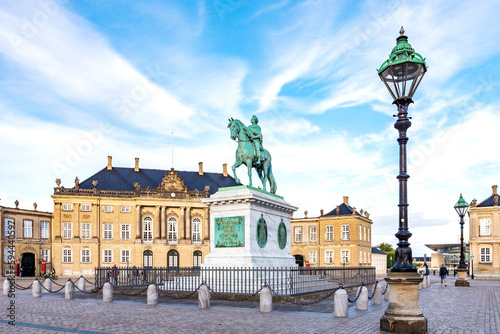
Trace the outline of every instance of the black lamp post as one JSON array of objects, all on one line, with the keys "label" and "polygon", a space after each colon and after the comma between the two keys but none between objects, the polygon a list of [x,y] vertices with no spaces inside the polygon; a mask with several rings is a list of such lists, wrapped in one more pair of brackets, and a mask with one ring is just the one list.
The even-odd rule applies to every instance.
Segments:
[{"label": "black lamp post", "polygon": [[460,256],[459,265],[457,269],[459,277],[455,283],[456,286],[469,286],[469,282],[467,280],[467,267],[465,263],[464,244],[463,233],[464,217],[468,211],[469,205],[463,198],[461,193],[460,198],[454,207],[460,218],[461,235],[460,242]]},{"label": "black lamp post", "polygon": [[464,245],[463,232],[464,219],[463,219],[468,210],[469,206],[469,205],[463,198],[461,193],[458,201],[455,205],[454,207],[460,218],[461,236],[460,243],[461,241],[460,253],[460,257],[459,264],[458,268],[462,268],[466,269],[467,267],[465,263]]},{"label": "black lamp post", "polygon": [[395,262],[390,271],[393,272],[417,272],[416,268],[412,263],[412,252],[408,239],[413,235],[409,232],[408,225],[408,211],[407,188],[407,181],[409,177],[407,173],[407,162],[406,145],[408,141],[406,134],[407,130],[411,125],[410,119],[408,116],[408,105],[413,102],[412,98],[422,79],[427,69],[424,58],[420,54],[416,53],[408,42],[408,38],[404,34],[405,30],[401,26],[400,35],[397,39],[397,44],[393,49],[389,59],[384,62],[378,71],[379,76],[386,86],[394,100],[392,104],[396,104],[398,110],[397,119],[394,126],[399,132],[398,142],[400,147],[399,154],[399,174],[397,177],[399,181],[399,227],[398,231],[395,235],[399,240],[395,255]]}]

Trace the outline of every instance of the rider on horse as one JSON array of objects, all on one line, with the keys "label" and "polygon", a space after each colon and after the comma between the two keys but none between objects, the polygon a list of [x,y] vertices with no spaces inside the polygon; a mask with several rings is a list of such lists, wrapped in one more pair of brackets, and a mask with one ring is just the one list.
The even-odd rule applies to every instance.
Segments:
[{"label": "rider on horse", "polygon": [[264,161],[263,146],[262,147],[263,138],[260,126],[257,124],[258,120],[257,116],[253,115],[251,119],[251,125],[245,128],[250,141],[255,149],[254,163],[259,164]]}]

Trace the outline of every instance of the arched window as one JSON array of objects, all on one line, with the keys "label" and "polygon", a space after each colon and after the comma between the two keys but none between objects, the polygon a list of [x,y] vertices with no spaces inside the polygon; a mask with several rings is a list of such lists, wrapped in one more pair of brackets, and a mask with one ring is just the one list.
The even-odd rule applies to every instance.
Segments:
[{"label": "arched window", "polygon": [[145,250],[143,253],[143,266],[146,267],[152,267],[153,265],[153,252],[150,250]]},{"label": "arched window", "polygon": [[201,232],[202,222],[200,218],[194,218],[192,221],[192,242],[195,243],[201,243]]},{"label": "arched window", "polygon": [[170,250],[167,255],[167,266],[170,267],[178,267],[179,265],[179,253],[175,250]]},{"label": "arched window", "polygon": [[151,217],[147,216],[143,218],[143,241],[146,242],[152,242],[153,238],[153,232],[152,234],[153,224],[153,220]]},{"label": "arched window", "polygon": [[168,218],[168,227],[167,225],[168,236],[167,238],[168,242],[177,242],[178,236],[178,225],[177,220],[175,217],[172,217]]},{"label": "arched window", "polygon": [[197,250],[198,251],[194,251],[193,256],[193,266],[196,267],[200,267],[202,262],[202,252]]}]

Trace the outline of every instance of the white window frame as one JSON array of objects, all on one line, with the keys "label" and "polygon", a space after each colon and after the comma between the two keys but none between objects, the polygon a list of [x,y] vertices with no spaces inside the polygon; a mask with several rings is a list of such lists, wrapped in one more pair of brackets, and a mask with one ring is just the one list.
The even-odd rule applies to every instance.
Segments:
[{"label": "white window frame", "polygon": [[491,234],[491,219],[489,218],[480,218],[480,236],[490,236]]},{"label": "white window frame", "polygon": [[84,239],[90,239],[91,237],[91,223],[82,223],[81,226],[81,238]]},{"label": "white window frame", "polygon": [[363,252],[361,249],[359,252],[359,263],[361,266],[362,262],[362,258]]},{"label": "white window frame", "polygon": [[50,249],[44,248],[43,247],[40,251],[40,256],[41,260],[44,260],[45,258],[46,263],[50,263]]},{"label": "white window frame", "polygon": [[72,222],[63,222],[63,239],[71,239],[72,237]]},{"label": "white window frame", "polygon": [[91,250],[88,248],[83,248],[85,249],[81,249],[81,257],[80,262],[83,263],[91,263]]},{"label": "white window frame", "polygon": [[130,224],[121,224],[121,240],[130,240]]},{"label": "white window frame", "polygon": [[325,227],[325,241],[333,241],[334,239],[334,226],[332,225],[328,225],[326,226]]},{"label": "white window frame", "polygon": [[131,211],[131,210],[130,206],[121,206],[120,211],[122,213],[130,213]]},{"label": "white window frame", "polygon": [[350,262],[350,250],[341,250],[341,263],[344,264],[349,264]]},{"label": "white window frame", "polygon": [[40,224],[40,235],[41,239],[48,239],[49,237],[49,222],[45,221],[41,221]]},{"label": "white window frame", "polygon": [[311,251],[309,251],[309,260],[310,264],[316,264],[317,262],[317,251],[313,250]]},{"label": "white window frame", "polygon": [[348,224],[343,224],[345,225],[341,225],[341,240],[347,241],[345,240],[350,240],[350,225]]},{"label": "white window frame", "polygon": [[201,243],[201,234],[202,222],[200,218],[196,217],[192,219],[192,242],[195,243]]},{"label": "white window frame", "polygon": [[130,263],[130,250],[128,249],[122,249],[121,252],[121,263]]},{"label": "white window frame", "polygon": [[362,241],[362,226],[360,223],[359,228],[359,241]]},{"label": "white window frame", "polygon": [[104,249],[103,252],[103,263],[112,263],[113,261],[113,250],[111,249]]},{"label": "white window frame", "polygon": [[367,229],[365,225],[364,230],[363,241],[367,241]]},{"label": "white window frame", "polygon": [[84,212],[91,212],[91,204],[81,204],[81,211]]},{"label": "white window frame", "polygon": [[72,257],[72,249],[68,248],[64,248],[63,251],[63,258],[62,262],[65,263],[71,263],[73,262]]},{"label": "white window frame", "polygon": [[104,223],[106,224],[103,224],[103,239],[106,240],[112,240],[113,238],[113,224],[108,223]]},{"label": "white window frame", "polygon": [[300,226],[298,226],[294,228],[294,234],[295,238],[294,239],[296,243],[298,243],[302,242],[302,227]]},{"label": "white window frame", "polygon": [[332,250],[325,250],[325,261],[324,259],[325,264],[333,264],[334,262],[334,251]]},{"label": "white window frame", "polygon": [[168,218],[167,223],[167,241],[170,243],[176,243],[178,239],[178,221],[176,217],[172,216]]},{"label": "white window frame", "polygon": [[62,210],[65,211],[72,211],[73,209],[73,204],[71,204],[65,203],[67,204],[62,204]]},{"label": "white window frame", "polygon": [[112,213],[113,211],[113,206],[111,205],[103,205],[102,208],[103,208],[103,212],[108,213]]},{"label": "white window frame", "polygon": [[367,252],[365,251],[363,251],[363,264],[367,264]]},{"label": "white window frame", "polygon": [[367,232],[368,232],[367,241],[370,242],[371,242],[371,229],[372,228],[368,227]]},{"label": "white window frame", "polygon": [[368,264],[371,264],[371,253],[369,250],[367,253],[367,258]]},{"label": "white window frame", "polygon": [[148,243],[152,243],[153,241],[153,219],[149,216],[147,216],[143,218],[143,231],[142,238],[143,242]]},{"label": "white window frame", "polygon": [[26,238],[32,238],[33,236],[33,220],[25,219],[23,221],[23,237]]},{"label": "white window frame", "polygon": [[[5,218],[4,221],[4,236],[9,236],[14,234],[15,227],[14,220],[15,219],[9,218]],[[9,226],[12,226],[10,229]],[[11,232],[13,233],[10,233]]]},{"label": "white window frame", "polygon": [[491,255],[491,247],[481,247],[480,250],[480,263],[490,263],[492,262]]},{"label": "white window frame", "polygon": [[312,242],[316,242],[317,240],[317,227],[315,226],[310,226],[309,229],[309,241]]}]

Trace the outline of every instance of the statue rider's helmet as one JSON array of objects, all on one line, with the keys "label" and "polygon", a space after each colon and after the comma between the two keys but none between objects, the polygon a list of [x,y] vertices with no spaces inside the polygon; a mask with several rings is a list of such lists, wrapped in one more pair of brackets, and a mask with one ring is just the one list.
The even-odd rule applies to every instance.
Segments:
[{"label": "statue rider's helmet", "polygon": [[257,124],[258,123],[258,119],[257,116],[253,115],[253,117],[251,119],[252,124]]}]

